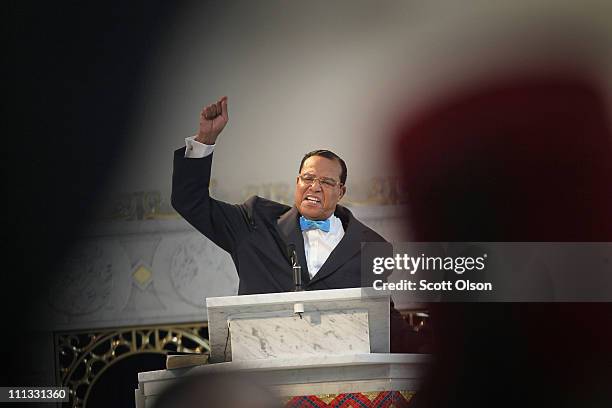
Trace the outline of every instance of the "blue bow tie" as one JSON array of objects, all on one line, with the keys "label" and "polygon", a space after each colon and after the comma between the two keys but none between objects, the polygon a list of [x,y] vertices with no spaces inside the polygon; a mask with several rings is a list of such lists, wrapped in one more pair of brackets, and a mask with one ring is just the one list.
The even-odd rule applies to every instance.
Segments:
[{"label": "blue bow tie", "polygon": [[316,221],[307,219],[301,215],[300,220],[300,226],[302,231],[314,229],[319,229],[326,233],[330,231],[330,220],[328,219],[321,221]]}]

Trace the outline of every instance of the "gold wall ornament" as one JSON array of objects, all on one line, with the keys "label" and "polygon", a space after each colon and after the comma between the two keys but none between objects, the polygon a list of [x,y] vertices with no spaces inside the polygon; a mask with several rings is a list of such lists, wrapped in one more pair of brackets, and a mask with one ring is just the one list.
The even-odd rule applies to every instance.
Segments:
[{"label": "gold wall ornament", "polygon": [[[347,190],[347,195],[343,199],[343,204],[358,205],[395,205],[400,204],[404,201],[403,192],[403,188],[398,177],[389,176],[387,177],[374,177],[368,180],[364,180],[353,183],[349,183]],[[254,195],[289,205],[293,205],[294,186],[287,183],[264,183],[253,185],[246,185],[241,192],[241,197],[243,201]]]},{"label": "gold wall ornament", "polygon": [[153,353],[166,354],[171,351],[198,353],[207,353],[211,351],[208,339],[208,324],[203,323],[130,327],[92,331],[76,332],[57,332],[54,336],[57,383],[69,388],[70,400],[65,406],[75,408],[86,408],[88,398],[93,386],[101,377],[108,368],[119,361],[138,354]]},{"label": "gold wall ornament", "polygon": [[247,185],[242,189],[241,196],[243,201],[245,201],[249,198],[255,195],[266,199],[278,202],[283,204],[290,205],[293,203],[293,192],[287,183],[262,183],[264,184],[252,185]]},{"label": "gold wall ornament", "polygon": [[169,200],[163,198],[159,191],[142,191],[138,192],[117,194],[109,198],[97,217],[102,221],[125,221],[158,219],[175,219],[180,217],[169,204]]},{"label": "gold wall ornament", "polygon": [[399,205],[405,203],[405,193],[399,178],[390,176],[386,177],[374,177],[367,181],[350,184],[348,187],[347,195],[342,201],[345,205],[362,206],[376,206]]},{"label": "gold wall ornament", "polygon": [[[170,204],[170,198],[162,195],[160,191],[140,191],[136,192],[116,194],[108,199],[101,209],[97,219],[102,221],[164,220],[181,218]],[[369,180],[349,184],[347,196],[343,199],[343,203],[355,205],[395,205],[400,204],[405,200],[403,187],[397,177],[375,177]],[[239,193],[243,201],[254,195],[289,205],[293,205],[294,184],[281,182],[245,185]],[[220,191],[217,181],[213,179],[210,183],[210,195],[223,200],[224,194]]]},{"label": "gold wall ornament", "polygon": [[152,282],[153,274],[150,267],[141,262],[139,262],[133,269],[131,275],[133,279],[133,282],[137,284],[140,289],[145,290],[148,285]]}]

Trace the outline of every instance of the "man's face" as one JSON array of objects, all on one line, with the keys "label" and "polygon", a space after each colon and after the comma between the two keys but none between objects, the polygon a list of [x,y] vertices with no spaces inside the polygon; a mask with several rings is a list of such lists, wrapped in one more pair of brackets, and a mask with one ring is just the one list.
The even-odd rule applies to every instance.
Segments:
[{"label": "man's face", "polygon": [[[328,159],[321,156],[312,156],[305,161],[297,180],[295,194],[295,204],[301,215],[312,220],[324,220],[330,217],[335,211],[336,205],[345,193],[346,187],[340,183],[340,177],[342,169],[340,163],[336,160]],[[315,182],[311,182],[312,178],[316,178]]]}]

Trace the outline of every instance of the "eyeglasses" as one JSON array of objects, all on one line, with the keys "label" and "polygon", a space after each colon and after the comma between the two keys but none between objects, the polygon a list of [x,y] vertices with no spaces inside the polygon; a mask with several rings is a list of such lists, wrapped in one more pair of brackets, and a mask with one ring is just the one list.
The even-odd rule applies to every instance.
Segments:
[{"label": "eyeglasses", "polygon": [[301,182],[306,186],[312,186],[318,180],[323,188],[333,188],[342,185],[342,183],[331,178],[323,177],[319,178],[311,174],[305,174],[303,175],[298,175]]}]

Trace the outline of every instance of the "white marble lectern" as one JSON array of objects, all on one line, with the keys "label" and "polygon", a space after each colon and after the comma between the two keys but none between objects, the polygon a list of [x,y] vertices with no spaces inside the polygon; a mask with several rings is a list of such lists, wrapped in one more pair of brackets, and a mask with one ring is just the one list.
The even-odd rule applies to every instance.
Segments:
[{"label": "white marble lectern", "polygon": [[[212,298],[207,299],[211,353],[211,362],[250,360],[272,358],[307,357],[315,355],[339,355],[389,352],[389,296],[383,293],[356,288],[335,290],[294,292]],[[302,307],[303,313],[295,314],[295,306]]]},{"label": "white marble lectern", "polygon": [[403,392],[406,399],[415,392],[428,362],[428,355],[406,354],[389,354],[390,312],[390,296],[386,293],[363,288],[294,292],[212,298],[207,299],[212,364],[182,369],[145,372],[139,374],[139,387],[136,391],[136,407],[148,407],[163,388],[183,376],[206,372],[210,373],[236,371],[265,374],[265,381],[280,397],[290,402],[292,397],[305,396],[315,397],[350,393]]}]

